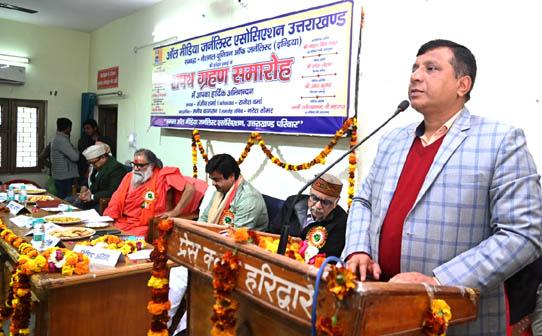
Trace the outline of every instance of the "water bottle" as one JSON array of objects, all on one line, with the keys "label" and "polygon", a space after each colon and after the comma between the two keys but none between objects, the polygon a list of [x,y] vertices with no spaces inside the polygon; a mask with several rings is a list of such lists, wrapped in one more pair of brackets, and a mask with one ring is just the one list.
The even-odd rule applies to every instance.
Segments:
[{"label": "water bottle", "polygon": [[19,203],[25,206],[26,206],[27,196],[27,194],[26,185],[22,185],[20,188],[19,197]]},{"label": "water bottle", "polygon": [[7,192],[7,201],[9,202],[14,200],[15,193],[14,192],[14,186],[12,185],[10,185]]},{"label": "water bottle", "polygon": [[33,221],[32,226],[33,224],[33,241],[38,243],[43,244],[45,239],[45,229],[44,225],[45,221],[43,218],[38,218]]}]

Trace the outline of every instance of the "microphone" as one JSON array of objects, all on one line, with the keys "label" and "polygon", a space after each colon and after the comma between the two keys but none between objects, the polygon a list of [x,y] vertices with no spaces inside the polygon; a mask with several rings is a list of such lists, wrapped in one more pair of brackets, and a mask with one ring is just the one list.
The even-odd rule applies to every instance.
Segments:
[{"label": "microphone", "polygon": [[[406,110],[410,105],[408,100],[403,100],[397,107],[392,116],[388,119],[372,132],[364,138],[357,144],[344,153],[344,154],[331,164],[325,169],[307,182],[298,192],[294,198],[292,207],[288,211],[286,219],[287,221],[290,219],[295,208],[295,205],[301,195],[306,189],[306,188],[336,165],[338,163],[364,143],[386,125],[394,118],[400,113]],[[277,253],[282,255],[285,253],[289,235],[289,224],[282,225],[279,243]]]},{"label": "microphone", "polygon": [[[396,111],[394,112],[394,116],[404,111],[408,108],[410,104],[408,100],[403,100],[397,107]],[[383,124],[384,125],[390,120],[391,120],[391,118]]]}]

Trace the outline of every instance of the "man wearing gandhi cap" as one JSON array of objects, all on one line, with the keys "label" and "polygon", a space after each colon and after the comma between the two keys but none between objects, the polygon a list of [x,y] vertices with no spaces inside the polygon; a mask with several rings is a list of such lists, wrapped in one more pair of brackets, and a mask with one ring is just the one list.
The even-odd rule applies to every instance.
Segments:
[{"label": "man wearing gandhi cap", "polygon": [[84,209],[89,209],[97,207],[101,198],[110,198],[115,190],[117,189],[127,171],[123,165],[117,161],[114,157],[110,156],[110,149],[108,145],[104,143],[99,142],[84,150],[82,153],[91,167],[91,172],[89,175],[88,186],[82,186],[78,198],[74,204]]},{"label": "man wearing gandhi cap", "polygon": [[[271,231],[275,233],[280,233],[282,225],[290,224],[289,235],[299,237],[307,242],[309,247],[304,258],[309,259],[320,253],[325,253],[326,256],[339,256],[344,248],[347,214],[341,207],[337,205],[342,187],[342,182],[335,176],[328,174],[324,174],[313,183],[310,190],[309,195],[301,195],[294,206],[294,211],[291,210],[295,196],[288,197],[280,212],[271,222]],[[291,217],[287,218],[290,213]]]}]

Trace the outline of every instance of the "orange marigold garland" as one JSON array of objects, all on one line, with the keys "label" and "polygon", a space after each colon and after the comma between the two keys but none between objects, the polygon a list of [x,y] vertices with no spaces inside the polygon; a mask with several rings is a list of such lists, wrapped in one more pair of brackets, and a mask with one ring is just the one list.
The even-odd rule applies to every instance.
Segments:
[{"label": "orange marigold garland", "polygon": [[234,253],[229,251],[224,254],[219,262],[213,265],[213,291],[215,299],[215,303],[213,306],[213,313],[211,320],[213,324],[211,332],[211,336],[231,336],[235,335],[235,331],[236,319],[235,314],[238,308],[239,304],[231,295],[236,286],[240,268],[240,262]]},{"label": "orange marigold garland", "polygon": [[[270,252],[275,253],[277,252],[279,241],[281,239],[269,236],[260,235],[255,231],[243,227],[239,228],[230,227],[229,230],[229,236],[233,238],[238,243],[249,243],[254,244]],[[307,241],[295,242],[289,241],[284,255],[289,258],[300,262],[309,264],[319,268],[322,263],[325,259],[325,253],[319,253],[313,256],[308,257],[305,252],[306,252],[309,245]]]},{"label": "orange marigold garland", "polygon": [[431,306],[427,312],[422,327],[424,334],[430,336],[445,336],[448,325],[450,320],[452,316],[451,310],[449,306],[445,300],[437,299],[431,301]]},{"label": "orange marigold garland", "polygon": [[194,132],[196,132],[196,130],[194,130],[192,134],[192,145],[191,143],[192,151],[191,150],[192,157],[193,173],[193,177],[196,178],[198,177],[197,158],[197,144],[195,139]]},{"label": "orange marigold garland", "polygon": [[[257,132],[254,132],[250,135],[246,145],[237,162],[240,164],[245,160],[253,145],[257,142],[264,153],[272,163],[288,171],[295,171],[306,170],[317,164],[324,164],[326,159],[338,142],[339,139],[344,136],[347,130],[352,126],[355,119],[346,119],[342,126],[335,134],[333,138],[325,148],[314,158],[311,161],[296,165],[283,162],[277,157],[272,154],[271,150],[267,147],[261,134]],[[208,157],[203,146],[198,130],[193,130],[192,135],[192,152],[193,176],[197,177],[197,155],[196,146],[199,150],[206,163],[208,161]]]},{"label": "orange marigold garland", "polygon": [[[31,303],[30,276],[37,273],[44,272],[60,272],[64,275],[81,274],[88,273],[89,258],[85,255],[65,249],[57,248],[51,248],[41,254],[22,238],[17,236],[13,231],[7,228],[0,218],[0,237],[19,251],[20,255],[12,273],[11,279],[5,306],[0,309],[0,326],[11,316],[10,335],[18,336],[30,334],[29,323],[31,311]],[[0,335],[4,334],[0,330]]]},{"label": "orange marigold garland", "polygon": [[144,239],[139,239],[135,241],[125,240],[118,236],[114,235],[104,235],[100,237],[93,240],[79,243],[77,244],[80,245],[93,246],[106,249],[115,250],[119,250],[123,255],[127,255],[137,251],[143,250],[147,245]]},{"label": "orange marigold garland", "polygon": [[356,287],[356,275],[350,271],[345,267],[336,267],[335,265],[331,265],[327,278],[327,288],[330,293],[332,293],[335,298],[335,311],[333,316],[319,316],[316,321],[316,331],[318,336],[340,336],[344,335],[344,329],[338,320],[338,314],[344,300]]},{"label": "orange marigold garland", "polygon": [[290,164],[282,162],[278,157],[274,156],[271,152],[267,147],[261,135],[257,133],[257,139],[258,143],[262,150],[265,154],[271,161],[273,163],[286,170],[293,171],[305,170],[310,168],[316,164],[324,164],[325,160],[332,150],[336,145],[338,141],[345,133],[350,127],[352,123],[352,119],[347,119],[339,130],[338,130],[333,138],[327,146],[313,159],[309,162],[301,164],[295,165]]},{"label": "orange marigold garland", "polygon": [[[349,158],[348,173],[349,171],[348,180],[348,189],[347,196],[348,194],[347,202],[348,208],[350,208],[353,200],[355,189],[355,174],[357,161],[356,150],[349,154]],[[350,144],[350,148],[353,148],[357,143],[357,119],[355,116],[352,120],[351,135]]]},{"label": "orange marigold garland", "polygon": [[146,285],[151,288],[151,298],[147,306],[148,311],[152,314],[151,326],[147,333],[147,336],[168,336],[168,332],[167,323],[169,319],[168,312],[171,304],[168,299],[169,285],[169,271],[167,267],[166,240],[166,235],[170,232],[173,227],[173,221],[170,219],[163,219],[158,224],[159,236],[153,241],[154,249],[151,253],[150,258],[153,263],[153,267],[151,273],[151,277]]},{"label": "orange marigold garland", "polygon": [[243,151],[240,156],[240,157],[237,161],[238,164],[240,164],[245,160],[249,153],[252,146],[254,145],[255,141],[259,134],[255,132],[252,132],[249,137],[247,141],[247,143]]}]

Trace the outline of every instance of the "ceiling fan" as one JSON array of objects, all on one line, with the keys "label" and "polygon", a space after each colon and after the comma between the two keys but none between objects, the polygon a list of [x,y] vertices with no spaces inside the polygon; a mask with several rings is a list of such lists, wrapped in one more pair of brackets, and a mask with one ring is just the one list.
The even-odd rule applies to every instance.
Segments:
[{"label": "ceiling fan", "polygon": [[6,3],[0,3],[0,8],[2,8],[19,11],[32,14],[37,13],[38,11],[31,9],[26,8],[13,5]]}]

